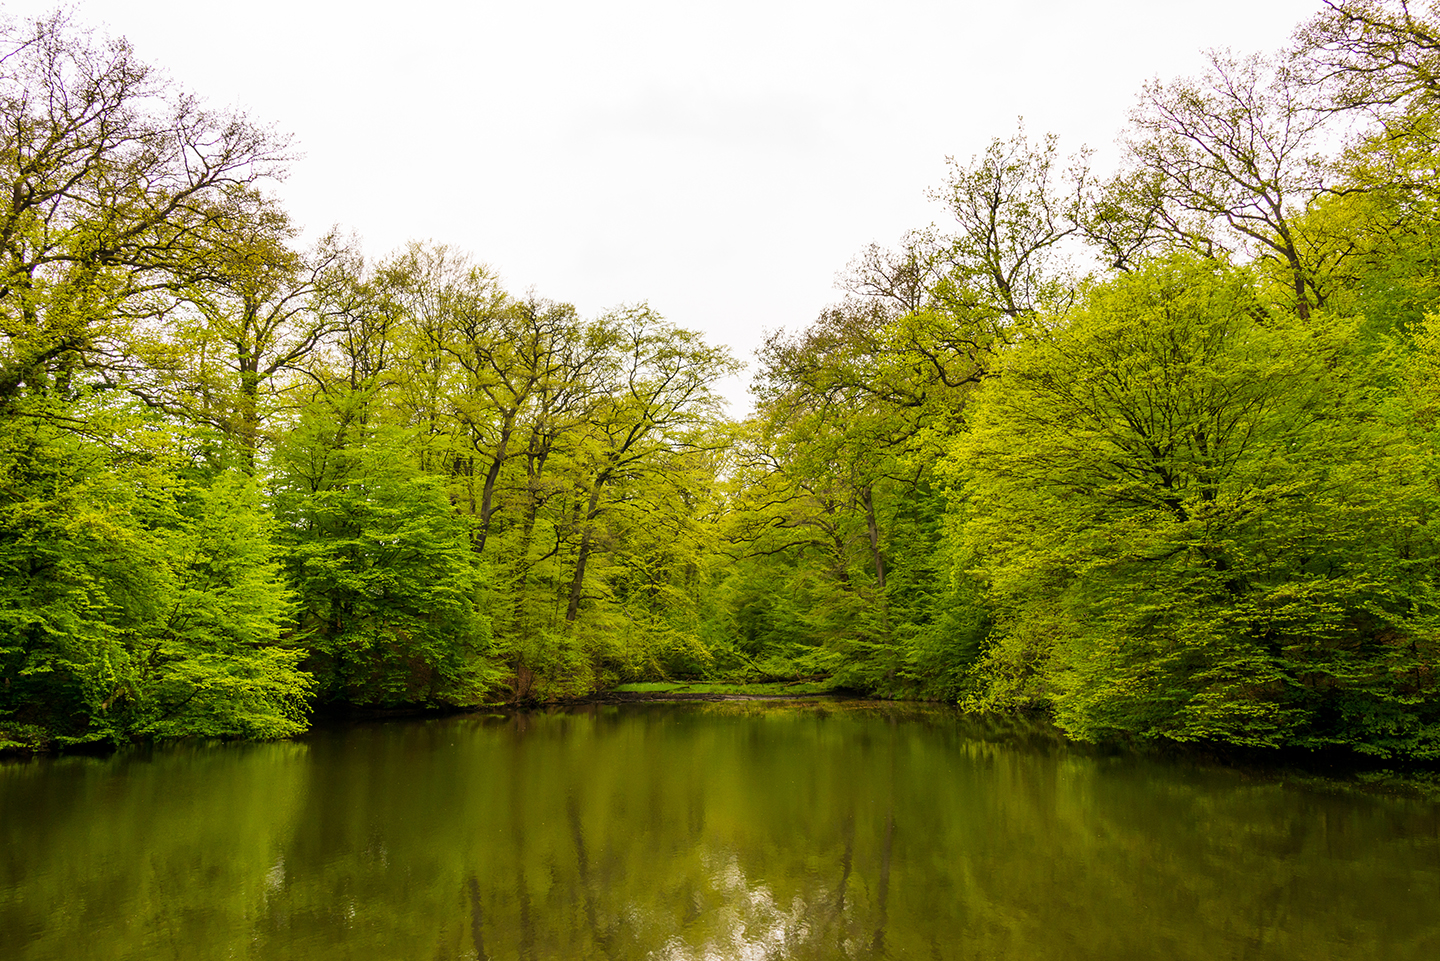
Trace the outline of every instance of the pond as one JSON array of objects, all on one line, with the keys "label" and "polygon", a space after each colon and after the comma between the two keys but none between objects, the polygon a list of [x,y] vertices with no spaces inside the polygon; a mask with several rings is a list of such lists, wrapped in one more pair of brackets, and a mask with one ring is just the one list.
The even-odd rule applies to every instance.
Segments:
[{"label": "pond", "polygon": [[1096,754],[1039,737],[1003,737],[956,712],[874,704],[744,702],[622,705],[485,717],[377,723],[318,731],[299,741],[259,745],[177,746],[104,758],[65,758],[0,765],[0,959],[647,959],[872,958],[963,959],[1426,959],[1440,958],[1440,803],[1322,789],[1306,783],[1196,762]]}]

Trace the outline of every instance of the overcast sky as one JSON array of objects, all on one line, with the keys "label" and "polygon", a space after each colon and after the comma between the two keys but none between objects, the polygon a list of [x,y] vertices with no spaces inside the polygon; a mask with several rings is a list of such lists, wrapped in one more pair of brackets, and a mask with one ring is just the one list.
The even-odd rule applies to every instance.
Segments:
[{"label": "overcast sky", "polygon": [[[865,244],[894,244],[906,230],[944,221],[945,211],[925,198],[944,178],[946,157],[970,158],[996,136],[1010,136],[1020,115],[1031,135],[1056,132],[1066,153],[1088,143],[1103,164],[1144,80],[1199,72],[1203,49],[1276,50],[1320,0],[1028,0],[1009,5],[973,0],[725,0],[509,0],[505,2],[254,0],[229,5],[177,0],[77,0],[76,18],[128,38],[143,58],[216,106],[235,106],[293,136],[301,157],[279,192],[294,217],[313,235],[335,224],[358,232],[372,258],[414,239],[448,243],[492,266],[511,290],[572,302],[585,316],[639,300],[748,359],[767,329],[802,327],[838,295],[834,277]],[[12,17],[41,15],[55,4],[3,0]]]}]

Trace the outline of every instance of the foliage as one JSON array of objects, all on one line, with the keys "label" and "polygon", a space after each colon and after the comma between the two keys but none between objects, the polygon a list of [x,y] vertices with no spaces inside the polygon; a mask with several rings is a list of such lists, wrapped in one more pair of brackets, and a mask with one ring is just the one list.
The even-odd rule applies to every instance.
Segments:
[{"label": "foliage", "polygon": [[176,278],[191,276],[215,256],[206,228],[257,182],[281,172],[285,143],[241,117],[205,110],[194,97],[161,80],[156,71],[139,61],[125,40],[102,40],[70,23],[66,13],[55,13],[43,19],[5,27],[0,38],[0,130],[0,287],[0,406],[23,394],[70,382],[83,369],[109,380],[124,378],[128,359],[122,346],[136,320],[154,317],[163,299],[153,296]]},{"label": "foliage", "polygon": [[401,431],[364,422],[366,395],[345,392],[316,399],[277,452],[274,497],[287,571],[299,600],[298,624],[321,700],[363,704],[472,704],[483,700],[489,686],[498,679],[489,658],[490,623],[478,604],[487,572],[471,550],[468,528],[454,513],[437,481],[420,471]]},{"label": "foliage", "polygon": [[955,445],[956,471],[969,501],[967,530],[1001,622],[986,663],[994,696],[1047,700],[1064,728],[1087,739],[1120,734],[1258,745],[1349,743],[1377,753],[1435,756],[1440,747],[1433,679],[1435,600],[1425,498],[1417,481],[1425,455],[1383,416],[1386,360],[1361,354],[1353,323],[1312,317],[1309,324],[1262,310],[1243,274],[1203,261],[1170,260],[1089,291],[1083,308],[1052,333],[1010,353],[1001,375],[979,393],[973,432]]},{"label": "foliage", "polygon": [[534,293],[515,297],[491,268],[448,246],[414,243],[373,262],[337,230],[302,250],[289,215],[265,189],[284,170],[285,138],[200,103],[136,59],[128,44],[79,29],[65,14],[5,27],[0,58],[0,747],[193,736],[280,737],[302,730],[312,707],[456,707],[581,696],[618,683],[681,679],[812,683],[878,695],[1050,710],[1073,735],[1327,746],[1420,758],[1440,754],[1435,666],[1437,546],[1431,532],[1440,455],[1436,36],[1435,17],[1396,0],[1333,0],[1276,56],[1214,54],[1201,77],[1149,84],[1132,116],[1118,172],[1097,181],[1084,150],[1065,160],[1054,138],[1017,132],[950,166],[933,194],[948,221],[906,233],[895,250],[866,246],[839,281],[847,296],[800,329],[774,331],[757,355],[753,414],[739,424],[723,417],[715,385],[739,369],[730,353],[637,303],[592,316]]},{"label": "foliage", "polygon": [[[0,438],[0,571],[0,626],[4,714],[42,727],[61,743],[185,735],[281,737],[303,731],[310,677],[296,668],[300,652],[278,644],[292,604],[275,560],[270,531],[254,484],[232,474],[195,475],[151,452],[128,457],[52,423],[52,413],[32,406],[33,420],[10,421]],[[182,439],[162,424],[98,405],[88,413],[92,429],[104,424],[160,448]]]}]

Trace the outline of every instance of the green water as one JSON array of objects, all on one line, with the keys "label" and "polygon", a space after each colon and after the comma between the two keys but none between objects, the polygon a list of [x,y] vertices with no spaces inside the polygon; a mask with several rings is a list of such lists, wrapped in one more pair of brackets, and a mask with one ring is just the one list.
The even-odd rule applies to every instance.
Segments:
[{"label": "green water", "polygon": [[1426,959],[1440,958],[1440,803],[1336,793],[1202,764],[1087,755],[1041,740],[998,740],[951,713],[826,704],[650,704],[492,718],[375,724],[317,733],[292,744],[174,748],[102,759],[71,758],[0,765],[0,959],[566,959],[603,958]]}]

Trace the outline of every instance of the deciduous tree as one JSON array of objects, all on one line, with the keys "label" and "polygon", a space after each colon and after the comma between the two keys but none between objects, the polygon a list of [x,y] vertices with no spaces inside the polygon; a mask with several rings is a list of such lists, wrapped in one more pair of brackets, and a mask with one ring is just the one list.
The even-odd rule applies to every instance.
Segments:
[{"label": "deciduous tree", "polygon": [[126,41],[99,39],[58,12],[42,20],[7,25],[0,42],[0,230],[0,408],[24,391],[42,391],[69,379],[76,368],[102,368],[119,357],[131,323],[152,313],[154,304],[147,296],[209,256],[215,221],[225,218],[234,195],[283,172],[285,140],[237,115],[207,110],[196,98],[167,83],[136,57]]},{"label": "deciduous tree", "polygon": [[1088,292],[1083,309],[1049,335],[1015,349],[977,398],[973,433],[956,444],[953,464],[967,495],[967,529],[1001,620],[988,663],[992,695],[1047,700],[1063,727],[1082,738],[1120,734],[1258,745],[1347,743],[1381,754],[1433,755],[1440,751],[1440,700],[1434,687],[1436,595],[1430,557],[1420,451],[1383,415],[1388,374],[1382,360],[1364,354],[1352,324],[1313,315],[1306,321],[1264,311],[1246,276],[1210,262],[1171,258]]}]

